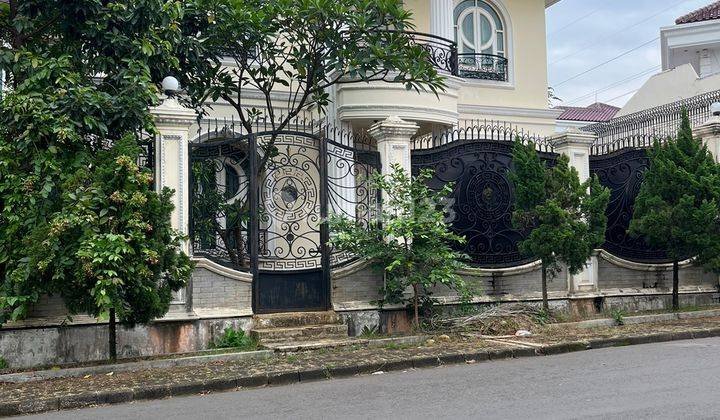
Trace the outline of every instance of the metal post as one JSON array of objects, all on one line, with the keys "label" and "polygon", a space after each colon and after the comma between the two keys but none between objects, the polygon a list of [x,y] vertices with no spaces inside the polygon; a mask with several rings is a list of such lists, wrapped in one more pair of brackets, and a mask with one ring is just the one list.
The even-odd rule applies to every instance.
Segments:
[{"label": "metal post", "polygon": [[252,303],[253,314],[257,311],[257,307],[259,296],[259,289],[258,285],[259,279],[259,219],[258,215],[259,205],[259,190],[258,179],[259,175],[257,153],[257,139],[255,134],[248,135],[249,163],[249,197],[250,217],[248,223],[249,236],[250,266],[250,271],[252,275],[252,292],[253,296]]},{"label": "metal post", "polygon": [[319,152],[320,198],[320,215],[321,219],[320,232],[320,244],[322,273],[324,304],[326,309],[330,307],[329,297],[331,289],[330,280],[330,251],[328,243],[330,238],[329,227],[327,222],[328,212],[328,151],[326,139],[318,138],[319,144]]}]

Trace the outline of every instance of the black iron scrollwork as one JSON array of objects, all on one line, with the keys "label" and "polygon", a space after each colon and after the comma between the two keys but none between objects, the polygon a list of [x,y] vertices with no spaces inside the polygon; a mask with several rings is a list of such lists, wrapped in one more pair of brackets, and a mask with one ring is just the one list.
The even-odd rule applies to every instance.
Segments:
[{"label": "black iron scrollwork", "polygon": [[[524,233],[514,229],[511,222],[514,198],[513,188],[508,177],[512,159],[512,143],[492,140],[479,140],[470,142],[457,142],[426,150],[414,150],[412,154],[412,166],[415,173],[424,168],[432,168],[435,172],[435,177],[428,182],[431,188],[438,189],[450,182],[454,184],[453,194],[450,198],[453,216],[450,224],[454,232],[466,238],[466,244],[458,245],[458,249],[471,257],[473,263],[482,267],[506,267],[513,266],[529,261],[518,251],[518,244],[524,237]],[[541,153],[542,158],[553,162],[555,155],[551,153]]]},{"label": "black iron scrollwork", "polygon": [[628,231],[634,209],[634,203],[644,179],[644,172],[649,168],[649,160],[646,149],[640,148],[623,149],[613,153],[601,156],[591,156],[590,163],[591,174],[596,174],[601,184],[611,190],[611,197],[606,213],[608,217],[608,226],[606,232],[606,240],[602,247],[606,251],[618,257],[637,262],[652,263],[668,262],[667,254],[663,251],[650,247],[643,238],[630,235]]}]

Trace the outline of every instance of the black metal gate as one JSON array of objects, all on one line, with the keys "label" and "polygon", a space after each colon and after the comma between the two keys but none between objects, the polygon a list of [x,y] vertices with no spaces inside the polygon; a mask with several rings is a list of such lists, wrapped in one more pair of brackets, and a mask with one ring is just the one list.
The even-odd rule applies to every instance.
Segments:
[{"label": "black metal gate", "polygon": [[298,131],[284,131],[279,133],[263,132],[251,135],[211,138],[190,145],[191,179],[191,207],[190,232],[195,256],[204,257],[231,268],[253,273],[253,310],[257,313],[322,310],[330,307],[330,267],[349,262],[353,257],[330,252],[327,244],[330,234],[325,220],[329,211],[364,220],[377,214],[377,194],[369,190],[366,179],[380,167],[378,151],[363,151],[350,145],[334,142],[327,137]]}]

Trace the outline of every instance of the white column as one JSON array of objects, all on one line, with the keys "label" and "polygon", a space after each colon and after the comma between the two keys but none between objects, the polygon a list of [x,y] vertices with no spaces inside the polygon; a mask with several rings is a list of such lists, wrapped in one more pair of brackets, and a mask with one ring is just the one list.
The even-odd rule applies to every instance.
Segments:
[{"label": "white column", "polygon": [[712,154],[717,162],[720,162],[720,115],[715,115],[702,125],[694,130],[695,135],[701,138],[703,142],[708,148],[708,149]]},{"label": "white column", "polygon": [[[159,106],[151,110],[159,133],[156,143],[156,178],[158,191],[166,187],[176,191],[173,197],[175,206],[171,219],[172,226],[184,235],[189,235],[189,166],[188,145],[191,127],[196,121],[196,115],[193,110],[183,107],[174,99],[168,98]],[[190,254],[190,245],[186,240],[182,247],[183,251]]]},{"label": "white column", "polygon": [[[596,139],[595,135],[579,131],[575,129],[570,130],[554,137],[550,140],[554,143],[554,148],[556,152],[568,156],[570,165],[576,169],[579,175],[580,182],[584,182],[590,178],[590,166],[589,162],[590,148]],[[595,251],[587,262],[585,268],[580,273],[573,275],[568,272],[568,289],[569,293],[598,291],[598,263],[597,256],[600,251]]]},{"label": "white column", "polygon": [[405,121],[396,116],[392,116],[384,120],[372,125],[369,131],[370,135],[377,140],[377,145],[380,156],[382,167],[382,174],[386,175],[392,172],[392,165],[399,164],[409,175],[411,172],[411,165],[410,156],[412,137],[416,134],[419,127],[416,123]]},{"label": "white column", "polygon": [[453,0],[430,0],[431,5],[430,10],[430,28],[431,34],[445,38],[450,40],[454,40],[454,4]]}]

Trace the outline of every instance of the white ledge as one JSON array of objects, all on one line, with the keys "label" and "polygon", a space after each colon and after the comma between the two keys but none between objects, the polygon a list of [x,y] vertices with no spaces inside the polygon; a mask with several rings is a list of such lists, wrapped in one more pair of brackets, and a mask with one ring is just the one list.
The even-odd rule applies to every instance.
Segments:
[{"label": "white ledge", "polygon": [[[599,250],[599,256],[608,262],[616,266],[637,271],[665,271],[672,270],[672,263],[651,264],[634,262],[620,258],[604,250]],[[692,259],[688,259],[683,261],[679,262],[679,268],[686,268],[693,265]]]},{"label": "white ledge", "polygon": [[196,263],[196,268],[202,268],[227,278],[247,283],[252,283],[252,274],[235,270],[221,265],[205,258],[192,258],[192,261]]},{"label": "white ledge", "polygon": [[513,267],[493,269],[477,268],[470,267],[458,270],[457,273],[461,275],[468,275],[478,277],[508,276],[513,275],[518,275],[539,270],[541,267],[541,261],[537,261],[518,266]]}]

